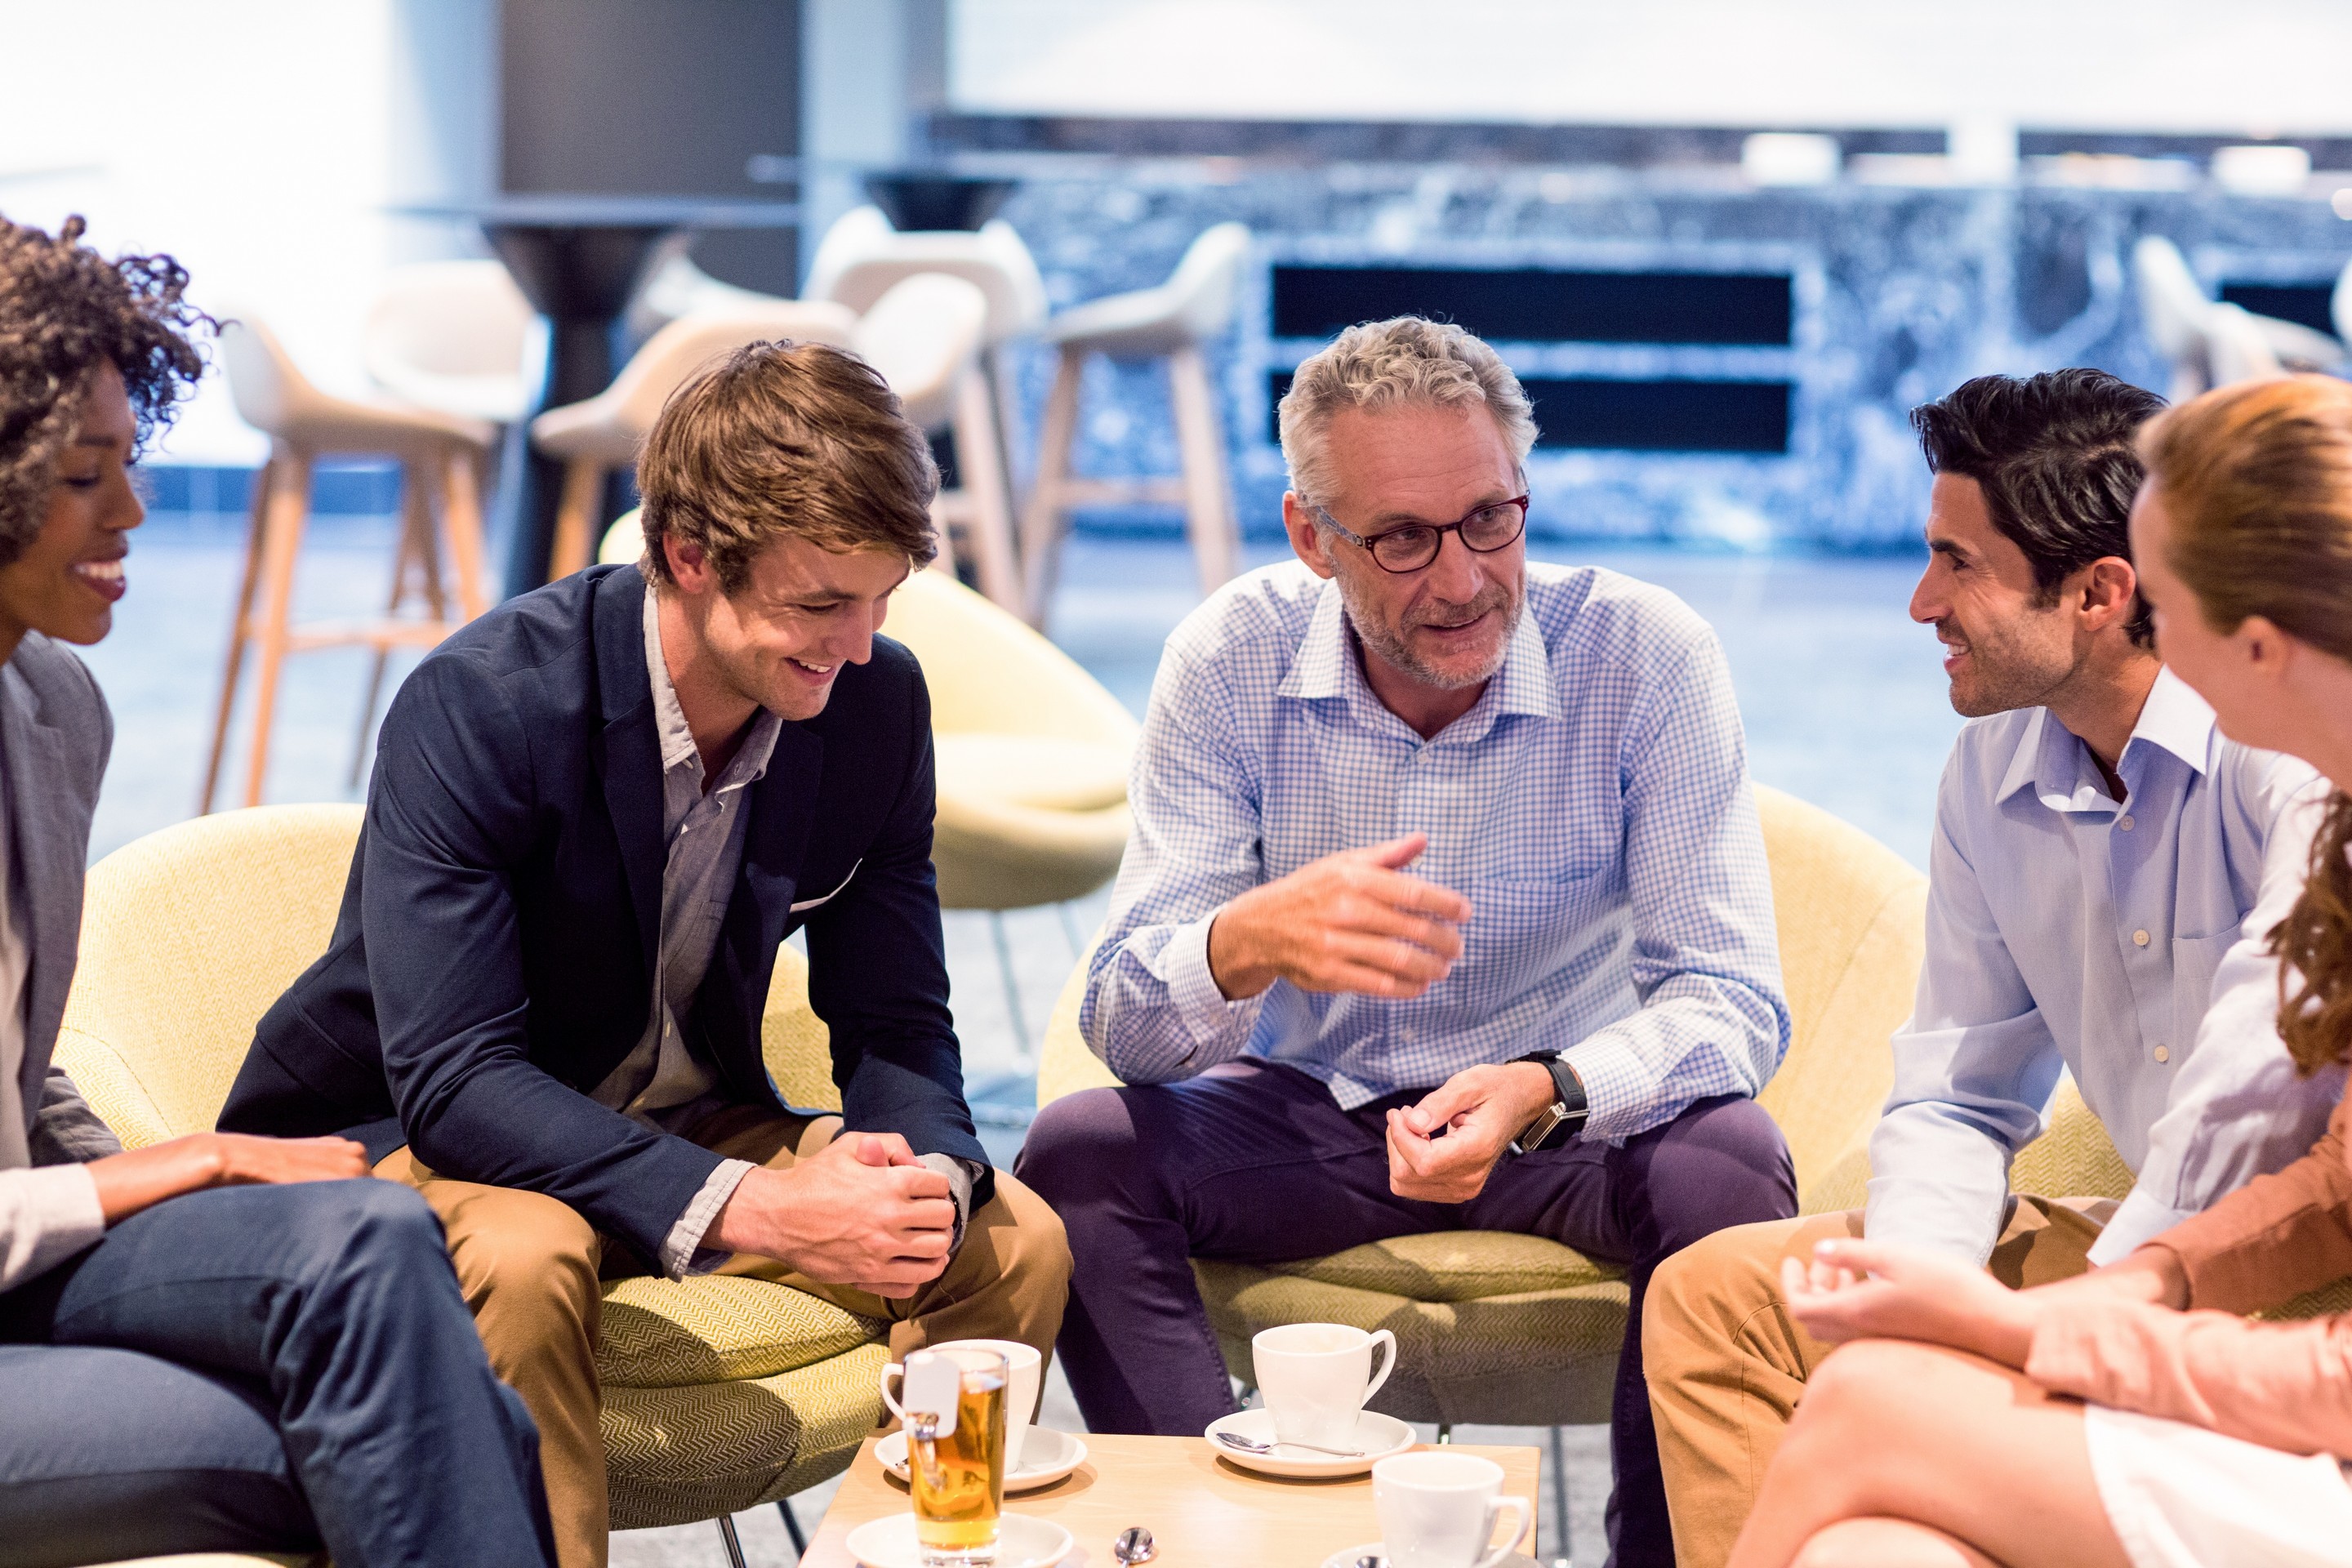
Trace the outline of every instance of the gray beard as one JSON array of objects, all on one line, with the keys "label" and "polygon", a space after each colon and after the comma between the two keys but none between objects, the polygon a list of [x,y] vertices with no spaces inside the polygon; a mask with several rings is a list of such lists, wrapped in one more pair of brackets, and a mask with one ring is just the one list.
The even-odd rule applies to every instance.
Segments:
[{"label": "gray beard", "polygon": [[[1402,637],[1387,629],[1360,610],[1349,583],[1343,578],[1339,583],[1343,605],[1349,626],[1366,650],[1419,682],[1434,689],[1452,691],[1478,686],[1492,679],[1505,662],[1525,605],[1524,595],[1516,602],[1505,601],[1508,616],[1493,655],[1474,671],[1462,674],[1433,669],[1415,653]],[[1471,605],[1484,608],[1476,599]]]}]

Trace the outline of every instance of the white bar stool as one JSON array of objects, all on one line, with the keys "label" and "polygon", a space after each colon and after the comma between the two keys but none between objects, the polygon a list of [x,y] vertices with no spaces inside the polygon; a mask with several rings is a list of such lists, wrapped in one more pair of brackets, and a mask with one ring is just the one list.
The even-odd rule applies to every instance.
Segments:
[{"label": "white bar stool", "polygon": [[[1051,602],[1063,535],[1070,510],[1089,504],[1173,503],[1182,506],[1203,595],[1213,592],[1238,571],[1238,531],[1226,462],[1223,413],[1201,347],[1223,333],[1231,321],[1252,236],[1239,222],[1209,228],[1194,240],[1165,284],[1088,301],[1053,317],[1042,335],[1060,350],[1055,379],[1047,403],[1037,470],[1023,521],[1023,551],[1033,623],[1043,626]],[[1167,364],[1181,468],[1181,478],[1096,480],[1070,473],[1086,359],[1096,353],[1122,363],[1163,359]]]},{"label": "white bar stool", "polygon": [[904,417],[928,433],[951,429],[959,469],[957,488],[941,490],[933,504],[933,517],[943,546],[933,565],[952,576],[959,535],[982,594],[1015,616],[1022,615],[1022,582],[1014,550],[1014,523],[1001,459],[1002,443],[992,399],[978,362],[986,325],[987,303],[982,289],[964,278],[940,273],[919,273],[895,283],[857,321],[852,346],[885,380],[900,399]]},{"label": "white bar stool", "polygon": [[[430,647],[485,609],[479,477],[495,432],[488,424],[429,409],[332,396],[310,383],[267,325],[248,315],[224,322],[219,341],[234,402],[245,421],[271,437],[271,456],[254,481],[249,538],[198,813],[210,812],[215,795],[239,678],[248,645],[258,656],[253,731],[244,805],[261,805],[279,674],[288,654],[356,644],[375,648],[378,655],[359,732],[362,752],[389,651],[395,647]],[[290,602],[297,560],[309,517],[314,468],[329,456],[381,456],[394,458],[402,468],[402,521],[386,616],[375,621],[291,625]],[[423,601],[426,618],[404,618],[400,613],[414,598]],[[445,548],[455,580],[454,615],[441,556]]]},{"label": "white bar stool", "polygon": [[848,347],[856,321],[848,309],[826,302],[778,300],[772,303],[691,315],[671,321],[644,344],[605,390],[593,398],[544,412],[531,422],[531,438],[540,450],[567,464],[549,570],[551,582],[586,567],[605,520],[596,515],[609,472],[632,465],[667,398],[694,373],[720,355],[752,342],[785,339]]},{"label": "white bar stool", "polygon": [[501,263],[492,258],[419,263],[397,268],[371,306],[362,327],[362,358],[370,377],[389,394],[410,405],[499,425],[512,425],[528,413],[533,389],[529,374],[538,328],[537,316]]},{"label": "white bar stool", "polygon": [[2252,313],[2236,305],[2209,299],[2176,243],[2159,236],[2145,236],[2132,248],[2132,270],[2148,337],[2173,365],[2168,397],[2177,404],[2217,386],[2293,369],[2328,370],[2344,363],[2346,346],[2332,336],[2297,323]]}]

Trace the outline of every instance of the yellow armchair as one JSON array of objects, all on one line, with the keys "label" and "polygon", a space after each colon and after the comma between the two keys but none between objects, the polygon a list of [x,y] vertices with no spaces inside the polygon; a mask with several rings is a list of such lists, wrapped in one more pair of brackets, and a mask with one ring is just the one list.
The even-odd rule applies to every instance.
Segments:
[{"label": "yellow armchair", "polygon": [[[289,805],[201,817],[151,835],[108,856],[89,872],[79,964],[56,1054],[97,1111],[131,1147],[212,1127],[263,1013],[327,944],[360,826],[358,806]],[[885,1327],[780,1284],[735,1277],[685,1280],[630,1279],[606,1287],[598,1356],[614,1528],[702,1521],[782,1499],[841,1471],[879,1418]],[[824,1025],[806,1005],[805,962],[789,945],[780,951],[763,1024],[763,1049],[780,1090],[795,1104],[835,1106]]]}]

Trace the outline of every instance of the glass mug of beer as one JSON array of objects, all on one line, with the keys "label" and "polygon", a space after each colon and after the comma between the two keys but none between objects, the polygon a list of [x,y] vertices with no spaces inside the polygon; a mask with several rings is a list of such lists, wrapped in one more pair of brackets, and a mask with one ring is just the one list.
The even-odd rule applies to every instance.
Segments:
[{"label": "glass mug of beer", "polygon": [[[910,1353],[905,1364],[886,1366],[881,1381],[884,1402],[904,1425],[917,1537],[925,1568],[988,1568],[996,1562],[1006,1466],[1007,1392],[1012,1371],[1003,1354],[977,1347],[955,1345]],[[898,1397],[892,1397],[892,1378],[899,1379]]]}]

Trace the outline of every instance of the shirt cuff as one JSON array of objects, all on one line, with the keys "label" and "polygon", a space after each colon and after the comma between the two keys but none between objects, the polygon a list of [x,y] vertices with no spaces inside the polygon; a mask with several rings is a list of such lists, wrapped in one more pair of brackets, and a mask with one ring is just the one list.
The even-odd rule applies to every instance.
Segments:
[{"label": "shirt cuff", "polygon": [[2120,1205],[2086,1255],[2086,1261],[2095,1268],[2121,1259],[2147,1241],[2200,1212],[2173,1208],[2156,1200],[2144,1190],[2136,1186]]},{"label": "shirt cuff", "polygon": [[950,1245],[951,1253],[960,1247],[965,1233],[972,1195],[980,1174],[970,1163],[944,1153],[933,1152],[918,1156],[919,1163],[946,1178],[950,1183],[955,1217]]},{"label": "shirt cuff", "polygon": [[16,1169],[4,1173],[15,1195],[7,1206],[17,1227],[13,1234],[0,1233],[0,1290],[11,1289],[44,1273],[98,1242],[105,1233],[106,1222],[94,1178],[84,1164],[69,1164]]},{"label": "shirt cuff", "polygon": [[1209,942],[1212,925],[1223,912],[1222,906],[1205,917],[1175,928],[1154,966],[1168,989],[1170,999],[1194,1045],[1188,1060],[1202,1047],[1214,1042],[1236,1010],[1255,1007],[1265,994],[1236,1000],[1227,998],[1214,978],[1209,958]]},{"label": "shirt cuff", "polygon": [[673,1226],[662,1245],[659,1262],[669,1278],[681,1279],[712,1272],[731,1255],[728,1249],[701,1247],[701,1242],[742,1179],[757,1167],[744,1160],[726,1160],[715,1168]]}]

